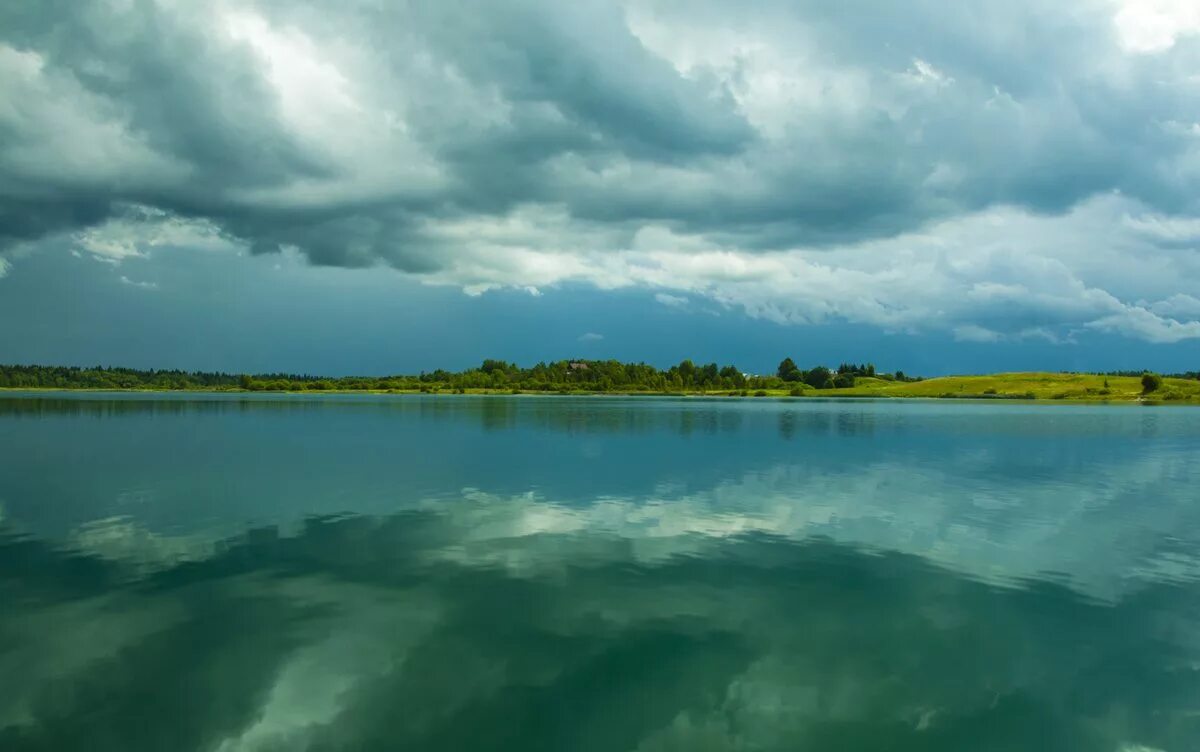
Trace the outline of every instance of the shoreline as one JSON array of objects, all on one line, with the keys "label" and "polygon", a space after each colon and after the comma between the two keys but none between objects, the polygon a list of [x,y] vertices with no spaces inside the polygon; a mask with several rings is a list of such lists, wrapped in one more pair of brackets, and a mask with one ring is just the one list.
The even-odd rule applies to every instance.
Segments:
[{"label": "shoreline", "polygon": [[461,397],[465,396],[510,397],[629,397],[746,400],[760,399],[796,401],[817,400],[885,400],[987,402],[1008,402],[1107,405],[1156,405],[1200,406],[1200,398],[1173,399],[1149,398],[1144,395],[1030,396],[1019,394],[990,394],[965,392],[934,394],[867,393],[858,388],[807,390],[800,395],[792,394],[787,390],[760,390],[746,394],[739,391],[686,392],[668,391],[596,391],[582,390],[560,391],[497,389],[378,390],[374,389],[273,390],[255,390],[239,388],[217,389],[158,389],[39,387],[0,387],[0,397],[15,394],[103,394],[126,395],[144,394],[159,395],[226,395],[315,396],[332,395]]},{"label": "shoreline", "polygon": [[0,366],[0,390],[91,392],[244,394],[249,393],[387,394],[550,395],[705,398],[802,398],[851,399],[868,398],[1057,401],[1105,404],[1200,403],[1200,372],[1117,374],[1035,371],[948,375],[925,378],[906,376],[902,371],[878,373],[872,364],[840,364],[836,371],[821,365],[804,372],[786,358],[775,374],[742,373],[730,365],[720,369],[715,362],[700,367],[688,360],[664,370],[642,363],[621,363],[617,361],[562,361],[525,368],[501,361],[485,360],[480,367],[457,372],[439,370],[418,375],[321,376],[272,373],[235,375],[221,372],[146,370],[98,366],[90,369],[59,366]]}]

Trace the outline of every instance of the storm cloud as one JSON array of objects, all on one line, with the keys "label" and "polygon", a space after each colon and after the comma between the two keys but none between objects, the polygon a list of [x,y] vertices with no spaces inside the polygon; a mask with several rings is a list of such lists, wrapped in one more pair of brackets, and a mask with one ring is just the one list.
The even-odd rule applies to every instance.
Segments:
[{"label": "storm cloud", "polygon": [[57,237],[112,262],[151,252],[156,245],[221,244],[262,254],[294,249],[316,265],[388,268],[478,294],[497,287],[536,289],[568,282],[651,289],[671,300],[694,295],[760,317],[797,325],[845,321],[897,331],[939,330],[973,342],[1036,337],[1064,342],[1093,329],[1163,343],[1200,337],[1200,315],[1188,293],[1200,288],[1200,39],[1200,22],[1183,2],[866,3],[849,10],[815,1],[736,4],[666,0],[554,2],[174,2],[166,0],[49,0],[0,8],[0,253],[9,260]]}]

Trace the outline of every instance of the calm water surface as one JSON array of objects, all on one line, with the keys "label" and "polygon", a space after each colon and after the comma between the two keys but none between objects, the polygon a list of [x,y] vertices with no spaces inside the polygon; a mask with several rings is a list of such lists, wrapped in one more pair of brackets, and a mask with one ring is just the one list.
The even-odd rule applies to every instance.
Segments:
[{"label": "calm water surface", "polygon": [[1200,750],[1200,410],[1003,403],[368,396],[8,395],[0,398],[0,750],[518,750],[549,751],[859,750],[1172,752]]}]

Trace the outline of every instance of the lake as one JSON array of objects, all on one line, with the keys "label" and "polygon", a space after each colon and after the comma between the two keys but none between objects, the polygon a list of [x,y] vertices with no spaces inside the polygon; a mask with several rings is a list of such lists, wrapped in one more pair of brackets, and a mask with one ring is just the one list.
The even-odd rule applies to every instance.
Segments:
[{"label": "lake", "polygon": [[0,750],[527,750],[540,751],[869,750],[1138,752],[1200,750],[1200,410],[1190,408],[1036,404],[1015,402],[424,396],[8,393],[0,398]]}]

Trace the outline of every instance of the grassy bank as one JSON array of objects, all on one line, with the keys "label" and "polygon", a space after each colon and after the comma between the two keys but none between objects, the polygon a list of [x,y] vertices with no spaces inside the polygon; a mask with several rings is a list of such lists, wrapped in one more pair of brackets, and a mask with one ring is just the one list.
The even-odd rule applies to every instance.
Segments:
[{"label": "grassy bank", "polygon": [[785,357],[774,374],[747,374],[732,365],[697,364],[688,359],[664,370],[644,363],[624,363],[614,360],[562,360],[525,367],[499,360],[484,360],[480,366],[456,372],[441,369],[415,374],[334,377],[281,373],[243,374],[98,366],[90,368],[34,365],[0,365],[0,388],[104,391],[310,392],[394,394],[414,393],[449,394],[609,394],[801,398],[810,397],[957,398],[1179,403],[1200,402],[1200,372],[1181,372],[1168,377],[1135,372],[1116,375],[1035,372],[943,377],[924,379],[899,372],[881,372],[872,363],[841,363],[834,369],[820,365],[804,370]]},{"label": "grassy bank", "polygon": [[[1083,402],[1149,402],[1200,404],[1200,381],[1191,379],[1163,378],[1161,387],[1152,393],[1144,394],[1141,377],[1041,372],[1018,372],[1014,373],[936,377],[912,382],[901,382],[865,377],[856,378],[854,387],[817,390],[806,386],[798,396],[811,397],[853,397],[951,399],[1000,399]],[[765,390],[764,396],[792,396],[792,390]]]},{"label": "grassy bank", "polygon": [[1140,377],[1128,377],[1038,372],[1012,373],[932,378],[917,382],[904,383],[865,378],[857,379],[854,388],[829,390],[821,394],[852,396],[876,396],[922,398],[973,398],[1132,402],[1137,401],[1200,402],[1200,380],[1165,378],[1160,389],[1144,395]]},{"label": "grassy bank", "polygon": [[[599,392],[583,389],[566,389],[549,392],[515,389],[473,388],[458,389],[433,385],[419,389],[323,389],[318,393],[341,394],[474,394],[478,395],[531,394],[693,396],[820,398],[856,397],[946,399],[1001,399],[1082,402],[1200,404],[1200,380],[1165,378],[1160,389],[1144,395],[1140,377],[1038,372],[1015,373],[939,377],[912,382],[902,382],[866,377],[856,378],[854,387],[818,389],[802,384],[786,389],[730,390],[614,390]],[[135,391],[158,392],[179,390],[155,389],[67,389],[66,391]],[[235,387],[218,387],[202,391],[238,393],[248,391]],[[19,391],[64,391],[60,389],[22,389]]]}]

